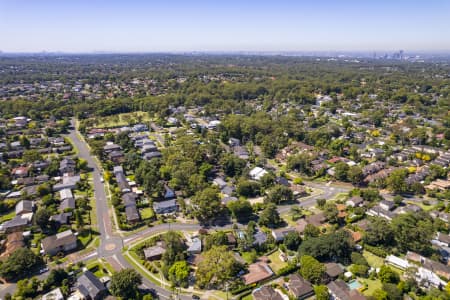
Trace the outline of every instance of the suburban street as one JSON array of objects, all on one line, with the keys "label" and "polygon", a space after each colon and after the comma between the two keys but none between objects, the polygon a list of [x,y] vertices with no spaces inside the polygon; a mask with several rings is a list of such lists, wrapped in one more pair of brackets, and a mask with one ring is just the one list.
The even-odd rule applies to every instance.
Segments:
[{"label": "suburban street", "polygon": [[[156,225],[124,237],[121,236],[113,230],[114,226],[112,221],[114,211],[109,206],[104,184],[101,180],[102,174],[102,169],[97,159],[91,154],[88,146],[76,129],[75,122],[72,121],[73,129],[71,129],[68,135],[74,145],[77,149],[79,157],[87,161],[88,165],[92,170],[93,180],[94,195],[96,203],[96,212],[100,244],[98,249],[86,253],[77,252],[70,254],[68,262],[75,263],[90,260],[94,258],[103,258],[117,271],[126,268],[136,268],[129,263],[125,258],[122,250],[125,246],[129,246],[149,237],[169,230],[186,231],[196,231],[203,227],[198,224],[168,223]],[[301,198],[299,204],[281,205],[277,207],[280,214],[287,212],[294,206],[299,205],[306,208],[314,206],[319,198],[331,199],[340,193],[345,193],[349,191],[350,187],[340,185],[310,182],[305,184],[314,189],[322,190],[320,194],[312,195],[307,197]],[[152,289],[162,298],[168,299],[173,295],[173,291],[160,287],[143,276],[143,283],[141,287],[144,289]],[[16,288],[16,284],[8,284],[1,289],[0,294],[0,300],[7,293],[13,294]],[[223,226],[211,227],[211,229],[222,229],[231,228],[233,224],[228,224]],[[41,280],[48,276],[48,272],[37,277]],[[191,299],[191,296],[179,295],[180,299]],[[63,268],[68,263],[61,265]]]}]

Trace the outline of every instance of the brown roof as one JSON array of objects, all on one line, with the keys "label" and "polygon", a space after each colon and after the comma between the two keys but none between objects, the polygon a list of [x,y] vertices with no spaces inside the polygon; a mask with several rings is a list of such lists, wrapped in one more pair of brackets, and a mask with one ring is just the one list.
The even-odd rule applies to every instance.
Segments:
[{"label": "brown roof", "polygon": [[297,298],[303,298],[313,294],[313,289],[311,283],[307,281],[302,277],[298,274],[293,274],[289,277],[289,281],[288,285],[289,289],[293,295]]},{"label": "brown roof", "polygon": [[49,236],[42,240],[42,246],[43,250],[47,252],[47,251],[63,246],[75,243],[77,241],[77,237],[73,234],[71,230],[66,230],[68,231],[61,232],[55,235]]},{"label": "brown roof", "polygon": [[253,296],[254,300],[283,300],[282,296],[270,286],[264,286],[258,289],[257,289],[253,292]]},{"label": "brown roof", "polygon": [[249,265],[248,268],[249,273],[246,274],[242,276],[242,280],[243,279],[245,284],[248,285],[259,282],[265,279],[269,278],[273,275],[273,271],[270,268],[267,263],[261,262],[260,262]]},{"label": "brown roof", "polygon": [[23,233],[21,232],[15,232],[8,235],[6,243],[5,250],[0,256],[0,260],[5,259],[18,249],[23,247],[25,246],[24,242]]},{"label": "brown roof", "polygon": [[321,226],[326,220],[324,213],[317,213],[319,214],[311,215],[306,217],[306,222],[307,220],[308,224],[311,224],[317,227]]},{"label": "brown roof", "polygon": [[326,268],[326,274],[330,277],[334,278],[338,276],[343,273],[344,273],[344,270],[336,263],[327,263],[325,264]]},{"label": "brown roof", "polygon": [[303,233],[305,229],[308,224],[306,220],[302,218],[303,219],[298,220],[296,225],[295,227],[296,231],[300,233],[301,234]]},{"label": "brown roof", "polygon": [[357,231],[347,230],[351,235],[354,242],[356,243],[362,240],[362,233]]}]

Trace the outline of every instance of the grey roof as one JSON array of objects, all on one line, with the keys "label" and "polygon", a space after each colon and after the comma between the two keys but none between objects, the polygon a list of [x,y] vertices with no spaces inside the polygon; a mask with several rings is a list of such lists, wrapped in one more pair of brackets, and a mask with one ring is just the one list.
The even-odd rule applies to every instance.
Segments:
[{"label": "grey roof", "polygon": [[27,200],[23,200],[17,203],[15,209],[16,215],[19,214],[23,213],[32,212],[33,210],[34,205],[33,201]]},{"label": "grey roof", "polygon": [[175,199],[171,199],[173,200],[169,200],[158,202],[154,202],[153,205],[153,209],[156,211],[162,211],[175,208],[177,207],[177,200]]},{"label": "grey roof", "polygon": [[154,158],[162,157],[162,155],[159,151],[155,151],[153,152],[149,152],[142,155],[143,159],[148,160],[150,160]]},{"label": "grey roof", "polygon": [[267,241],[267,236],[264,232],[260,231],[259,231],[255,233],[253,237],[254,237],[254,244],[262,245],[263,244]]},{"label": "grey roof", "polygon": [[138,221],[140,220],[140,216],[139,214],[136,206],[130,205],[125,208],[125,210],[127,221],[133,222],[134,221]]},{"label": "grey roof", "polygon": [[71,211],[66,213],[62,213],[54,215],[50,217],[50,220],[60,224],[67,224],[69,223],[69,219],[72,215]]},{"label": "grey roof", "polygon": [[201,252],[202,247],[202,243],[200,239],[196,237],[192,239],[192,243],[187,250],[187,252]]},{"label": "grey roof", "polygon": [[76,208],[75,199],[73,198],[65,198],[61,203],[59,208],[63,211],[67,209],[74,209]]},{"label": "grey roof", "polygon": [[17,216],[12,219],[3,223],[2,227],[5,229],[17,227],[28,225],[29,221],[25,218],[21,218],[20,216]]},{"label": "grey roof", "polygon": [[166,250],[162,247],[159,245],[155,245],[157,246],[154,246],[144,249],[144,255],[146,259],[147,259],[158,256],[162,255]]},{"label": "grey roof", "polygon": [[90,297],[91,299],[95,299],[98,295],[106,291],[106,287],[103,284],[94,274],[89,271],[87,271],[81,275],[77,280],[77,284],[76,284],[79,291],[86,297]]}]

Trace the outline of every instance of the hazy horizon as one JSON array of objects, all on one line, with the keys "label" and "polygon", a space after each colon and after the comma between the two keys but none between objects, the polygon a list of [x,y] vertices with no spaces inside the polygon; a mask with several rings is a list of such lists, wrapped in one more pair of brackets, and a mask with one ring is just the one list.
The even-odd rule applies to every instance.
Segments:
[{"label": "hazy horizon", "polygon": [[44,0],[40,1],[0,0],[0,50],[7,53],[39,53],[43,51],[67,53],[160,53],[207,52],[211,53],[268,52],[376,52],[380,55],[402,49],[406,52],[449,53],[450,49],[450,1],[433,0],[428,2],[399,0],[394,2],[385,0],[368,3],[354,0],[340,1],[315,1],[311,3],[304,1],[230,1],[222,3],[211,3],[207,1],[182,1],[178,0],[158,1],[133,0],[121,3],[106,1],[66,1]]}]

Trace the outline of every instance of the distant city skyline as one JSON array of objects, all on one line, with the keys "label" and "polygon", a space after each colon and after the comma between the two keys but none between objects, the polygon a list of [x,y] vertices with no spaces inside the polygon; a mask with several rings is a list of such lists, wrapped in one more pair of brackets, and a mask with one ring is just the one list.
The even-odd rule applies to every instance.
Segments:
[{"label": "distant city skyline", "polygon": [[178,0],[156,1],[88,1],[84,0],[72,1],[41,0],[37,1],[13,0],[0,0],[0,50],[4,52],[56,52],[79,53],[106,52],[235,52],[280,52],[284,51],[299,52],[342,52],[376,52],[381,55],[403,49],[407,52],[450,52],[450,1],[439,0],[421,1],[386,1],[358,1],[354,0],[328,1],[243,1],[231,0],[218,3],[214,1],[184,1]]}]

